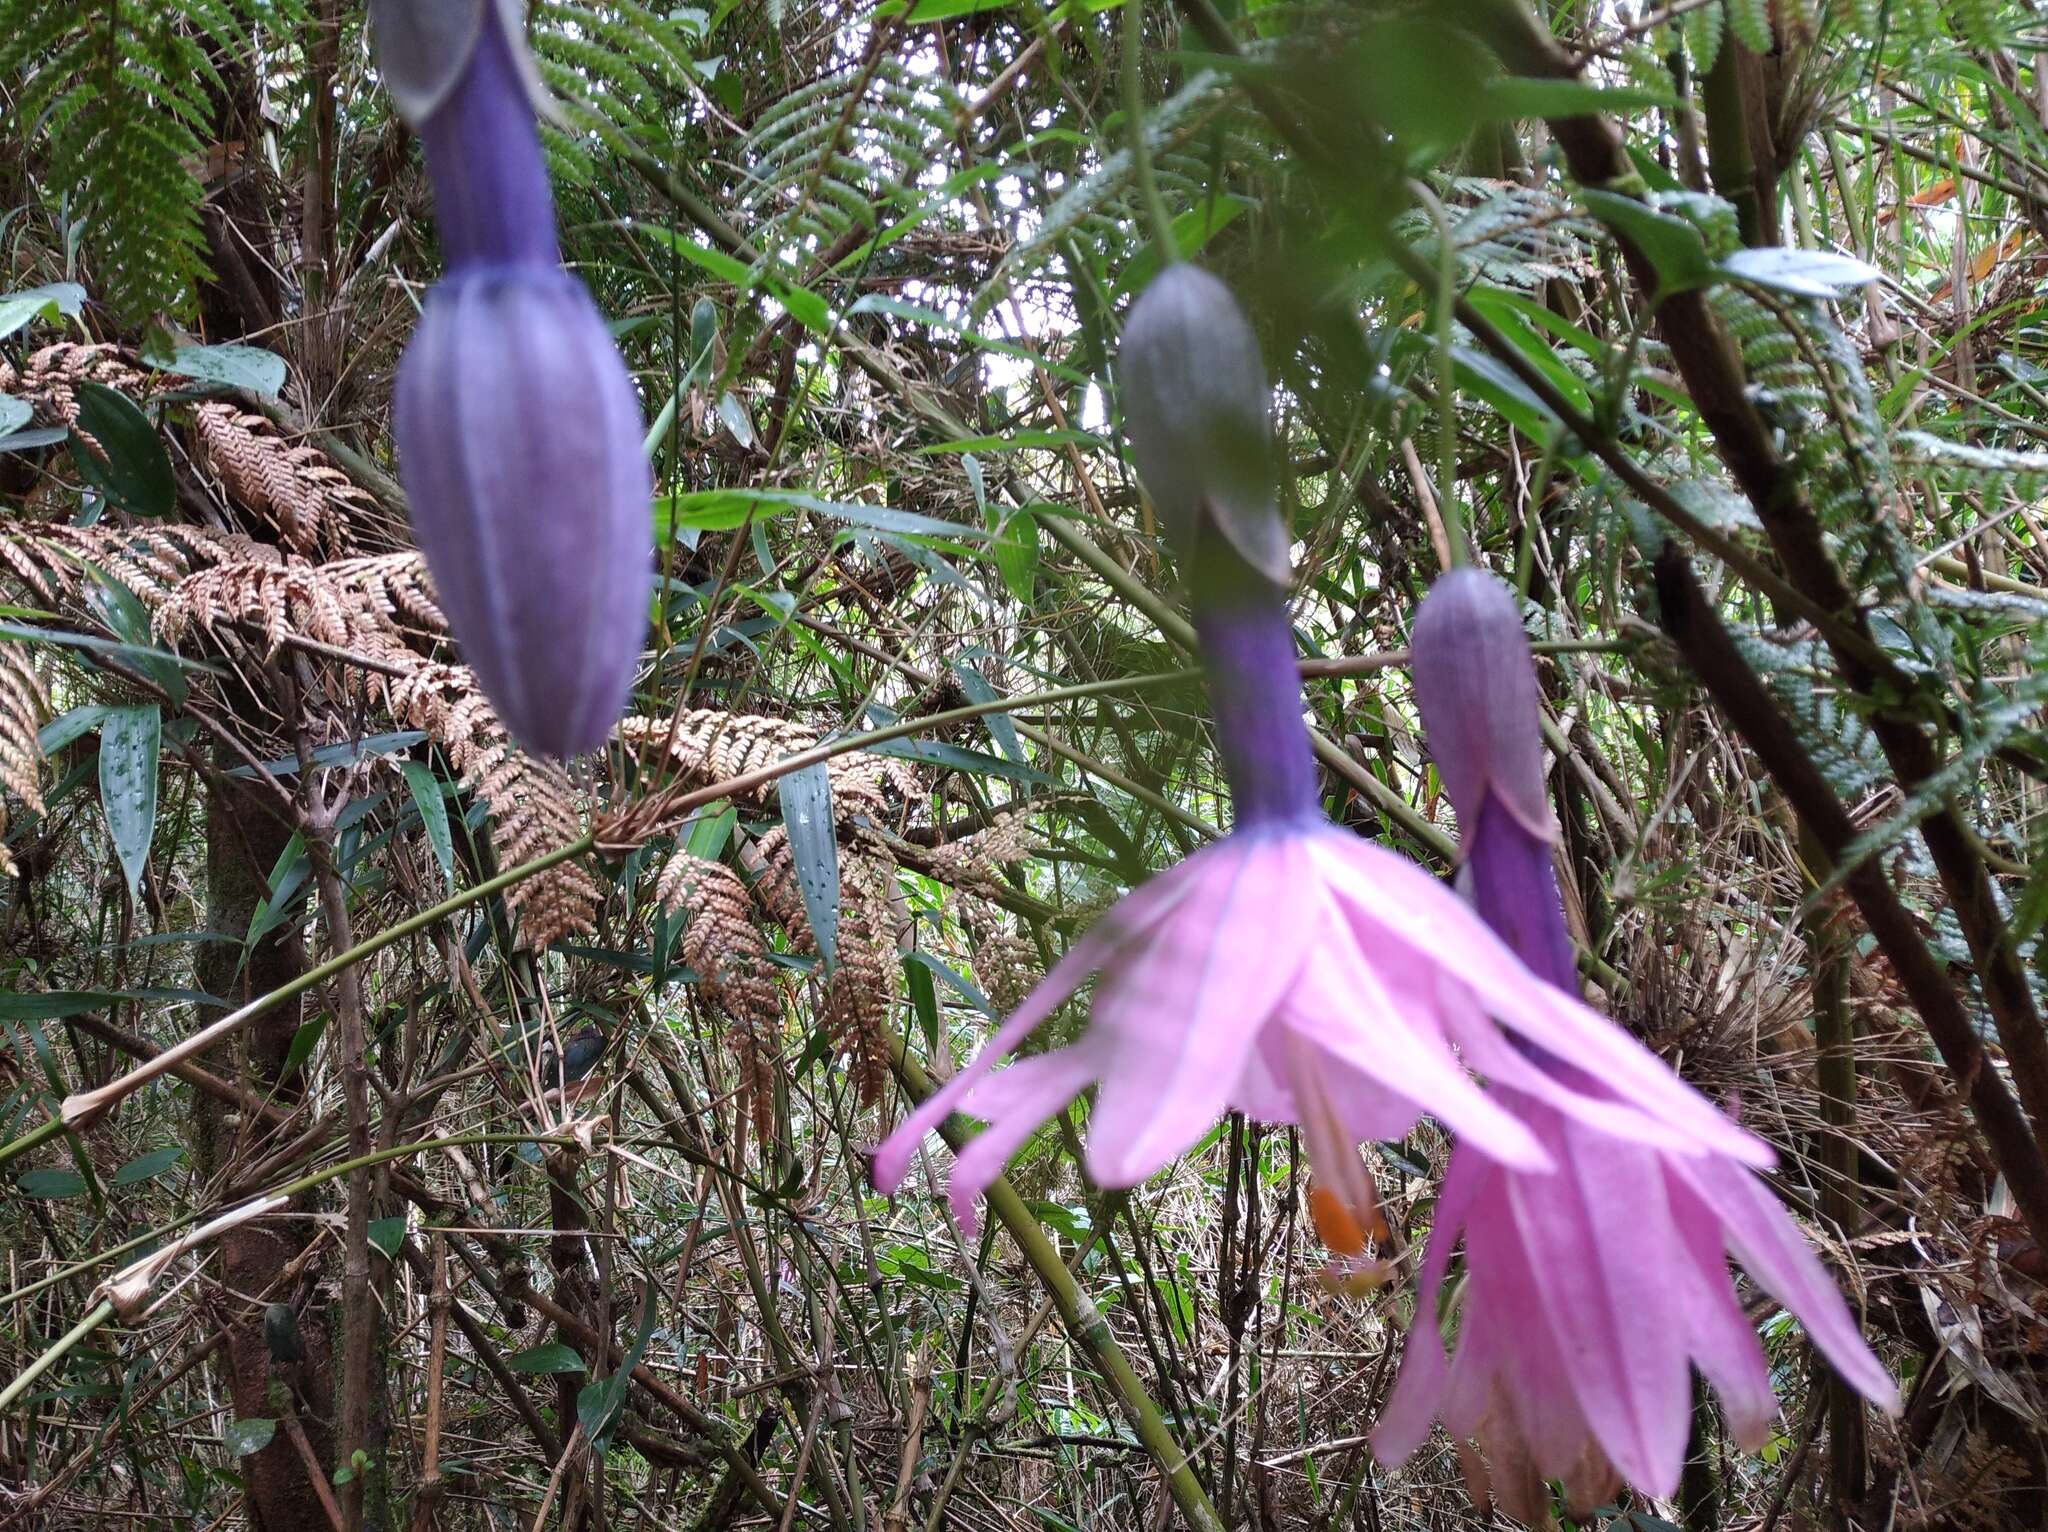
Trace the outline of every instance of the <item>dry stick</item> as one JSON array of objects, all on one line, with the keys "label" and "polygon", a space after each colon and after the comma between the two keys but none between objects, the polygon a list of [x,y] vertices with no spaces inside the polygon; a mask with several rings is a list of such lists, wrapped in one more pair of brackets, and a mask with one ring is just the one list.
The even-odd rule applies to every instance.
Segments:
[{"label": "dry stick", "polygon": [[342,1532],[345,1525],[342,1509],[336,1501],[328,1482],[328,1468],[322,1463],[305,1434],[294,1410],[288,1406],[283,1413],[283,1427],[306,1467],[309,1480],[335,1532]]},{"label": "dry stick", "polygon": [[917,1464],[921,1455],[924,1426],[932,1392],[931,1373],[920,1351],[912,1365],[911,1402],[907,1417],[895,1492],[882,1524],[882,1532],[907,1532],[910,1500]]},{"label": "dry stick", "polygon": [[[1194,1532],[1224,1532],[1224,1525],[1179,1445],[1094,1304],[1079,1287],[1057,1251],[1007,1179],[998,1176],[985,1193],[988,1207],[1001,1221],[1055,1303],[1068,1335],[1090,1360],[1123,1409],[1136,1435],[1165,1477],[1169,1493]],[[908,1054],[902,1035],[890,1027],[884,1038],[900,1083],[913,1102],[924,1101],[937,1089],[920,1064]],[[941,1133],[956,1151],[972,1138],[954,1117],[941,1125]]]},{"label": "dry stick", "polygon": [[413,1525],[416,1532],[429,1532],[443,1488],[438,1457],[442,1425],[447,1324],[452,1301],[449,1285],[445,1234],[437,1233],[432,1238],[433,1283],[429,1305],[432,1314],[422,1455],[422,1471],[416,1497]]}]

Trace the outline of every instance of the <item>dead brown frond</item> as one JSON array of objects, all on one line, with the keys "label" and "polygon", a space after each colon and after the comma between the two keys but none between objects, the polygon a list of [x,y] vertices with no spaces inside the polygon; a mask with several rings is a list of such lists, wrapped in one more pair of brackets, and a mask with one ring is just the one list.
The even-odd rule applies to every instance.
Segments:
[{"label": "dead brown frond", "polygon": [[79,383],[94,382],[125,391],[138,391],[145,378],[127,351],[116,345],[61,342],[31,352],[18,372],[0,361],[0,390],[30,402],[46,424],[74,425],[78,414],[76,391]]},{"label": "dead brown frond", "polygon": [[[467,667],[423,663],[402,678],[373,677],[370,684],[383,694],[395,719],[429,734],[447,753],[467,788],[481,796],[490,810],[499,862],[508,867],[559,850],[582,836],[582,818],[576,794],[561,766],[518,751]],[[572,859],[517,883],[506,893],[507,904],[520,914],[524,938],[537,949],[566,935],[592,932],[604,890],[591,873]]]},{"label": "dead brown frond", "polygon": [[1029,938],[1021,933],[998,930],[985,935],[974,944],[970,959],[972,971],[997,1016],[1006,1016],[1020,1006],[1040,977],[1040,962],[1038,950]]},{"label": "dead brown frond", "polygon": [[657,900],[664,912],[687,917],[680,941],[683,958],[697,975],[701,998],[738,1024],[730,1034],[751,1119],[758,1137],[765,1143],[773,1138],[775,1072],[779,1066],[783,997],[765,941],[751,919],[748,892],[739,878],[722,864],[677,851],[662,868],[657,880]]},{"label": "dead brown frond", "polygon": [[230,499],[276,528],[285,546],[303,555],[339,557],[353,547],[352,520],[371,509],[369,499],[316,448],[289,443],[268,419],[219,401],[199,405],[192,426],[194,460],[217,477]]},{"label": "dead brown frond", "polygon": [[447,622],[422,556],[414,550],[393,554],[334,561],[323,566],[326,575],[339,586],[355,592],[363,604],[401,628],[409,625],[423,635],[436,636],[447,633]]},{"label": "dead brown frond", "polygon": [[42,523],[0,532],[0,562],[42,606],[61,606],[90,587],[89,570],[98,569],[116,580],[152,610],[169,598],[177,586],[193,571],[225,563],[275,562],[283,558],[277,549],[238,534],[170,524],[131,527],[97,526],[84,528]]},{"label": "dead brown frond", "polygon": [[792,948],[803,952],[815,949],[796,874],[794,858],[785,829],[779,824],[742,849],[740,860],[752,884],[753,895],[763,911],[786,931]]},{"label": "dead brown frond", "polygon": [[41,756],[36,736],[48,704],[26,644],[0,642],[0,783],[38,813],[43,809],[39,777]]},{"label": "dead brown frond", "polygon": [[349,647],[358,639],[361,625],[323,568],[293,557],[287,561],[225,564],[190,575],[157,608],[153,620],[156,633],[174,645],[192,628],[214,635],[220,623],[261,623],[269,651],[273,653],[290,637],[308,638],[335,647]]},{"label": "dead brown frond", "polygon": [[898,896],[893,866],[877,858],[858,854],[842,856],[840,901],[834,966],[826,981],[824,1017],[865,1106],[878,1103],[889,1078],[890,1062],[886,1038],[900,978]]},{"label": "dead brown frond", "polygon": [[[643,756],[657,755],[677,773],[672,785],[686,790],[711,787],[756,773],[821,743],[820,735],[785,719],[707,709],[687,709],[672,719],[630,716],[619,725],[620,739]],[[895,758],[857,751],[830,758],[826,764],[835,822],[843,826],[864,817],[875,823],[892,822],[924,789],[912,770]],[[748,802],[768,807],[777,801],[774,779],[746,790]],[[658,822],[633,826],[642,839],[664,827]]]},{"label": "dead brown frond", "polygon": [[1021,812],[1000,814],[984,830],[932,848],[925,854],[925,869],[933,876],[960,888],[1009,887],[1001,869],[1032,857],[1038,849],[1038,842],[1029,834],[1026,816]]}]

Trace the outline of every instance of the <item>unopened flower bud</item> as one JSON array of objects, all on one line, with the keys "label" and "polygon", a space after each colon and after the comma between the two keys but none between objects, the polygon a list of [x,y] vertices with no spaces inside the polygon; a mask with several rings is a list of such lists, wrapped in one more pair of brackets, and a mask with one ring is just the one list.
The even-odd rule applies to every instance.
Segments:
[{"label": "unopened flower bud", "polygon": [[373,7],[380,65],[399,105],[424,142],[447,273],[429,294],[397,378],[394,427],[414,530],[457,642],[508,729],[528,750],[563,757],[599,747],[626,704],[645,631],[651,586],[650,473],[641,449],[642,422],[637,393],[597,308],[581,282],[560,268],[553,209],[534,114],[537,89],[515,0],[377,0]]},{"label": "unopened flower bud", "polygon": [[1554,824],[1546,798],[1540,691],[1526,634],[1512,596],[1494,576],[1470,567],[1451,570],[1436,581],[1415,618],[1412,637],[1414,684],[1431,754],[1458,818],[1467,886],[1480,913],[1535,972],[1563,988],[1574,986],[1576,970],[1551,860]]},{"label": "unopened flower bud", "polygon": [[1278,588],[1290,580],[1288,537],[1275,501],[1268,388],[1256,337],[1231,292],[1221,281],[1188,264],[1174,264],[1154,280],[1133,306],[1124,325],[1118,368],[1125,422],[1140,476],[1192,578],[1213,537],[1219,534],[1236,556]]}]

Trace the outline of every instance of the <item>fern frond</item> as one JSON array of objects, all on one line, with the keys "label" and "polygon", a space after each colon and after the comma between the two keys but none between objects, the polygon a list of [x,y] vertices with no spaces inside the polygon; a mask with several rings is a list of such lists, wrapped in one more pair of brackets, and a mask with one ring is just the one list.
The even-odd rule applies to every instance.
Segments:
[{"label": "fern frond", "polygon": [[302,554],[340,556],[351,550],[354,540],[350,519],[370,508],[367,496],[313,447],[288,443],[267,419],[218,401],[199,405],[193,424],[194,456],[201,466],[216,474],[230,498],[274,526],[289,549]]},{"label": "fern frond", "polygon": [[211,97],[224,90],[212,54],[246,49],[251,19],[293,8],[246,3],[238,15],[213,0],[163,6],[143,0],[95,0],[94,4],[52,5],[33,0],[12,0],[0,9],[0,76],[20,81],[11,107],[17,121],[38,124],[48,144],[46,187],[68,199],[72,216],[85,225],[99,294],[128,320],[188,312],[207,266],[199,211],[204,191],[193,172],[210,126]]},{"label": "fern frond", "polygon": [[779,1063],[783,995],[767,945],[751,919],[748,892],[736,874],[721,864],[678,851],[663,865],[656,882],[656,901],[666,913],[687,918],[679,943],[684,960],[697,975],[700,996],[738,1025],[725,1035],[735,1048],[744,1091],[758,1138],[767,1143],[773,1136],[774,1073]]},{"label": "fern frond", "polygon": [[[36,737],[48,705],[28,644],[0,642],[0,784],[40,814],[43,807],[40,784],[41,751]],[[4,813],[0,813],[0,826],[4,826]]]}]

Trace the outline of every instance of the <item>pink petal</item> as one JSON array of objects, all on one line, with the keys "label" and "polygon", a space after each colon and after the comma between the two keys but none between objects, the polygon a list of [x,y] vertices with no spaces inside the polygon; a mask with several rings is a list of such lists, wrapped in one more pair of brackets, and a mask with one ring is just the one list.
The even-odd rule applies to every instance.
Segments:
[{"label": "pink petal", "polygon": [[1557,1126],[1563,1144],[1543,1134],[1564,1165],[1555,1176],[1506,1175],[1509,1199],[1533,1275],[1585,1417],[1616,1467],[1632,1484],[1652,1495],[1669,1496],[1677,1487],[1689,1427],[1690,1397],[1686,1339],[1662,1268],[1678,1251],[1657,1162],[1652,1154],[1607,1143],[1574,1141]]},{"label": "pink petal", "polygon": [[1614,1138],[1680,1154],[1695,1155],[1701,1152],[1697,1139],[1624,1101],[1575,1089],[1534,1062],[1505,1039],[1497,1027],[1463,995],[1445,993],[1444,1007],[1449,1035],[1463,1053],[1465,1063],[1499,1090],[1522,1093],[1597,1132]]},{"label": "pink petal", "polygon": [[1667,1169],[1686,1184],[1718,1218],[1726,1245],[1752,1277],[1803,1323],[1813,1341],[1847,1383],[1887,1412],[1896,1413],[1899,1405],[1896,1383],[1864,1342],[1856,1322],[1836,1284],[1781,1204],[1754,1175],[1717,1157],[1669,1160]]},{"label": "pink petal", "polygon": [[1286,1007],[1285,1024],[1296,1034],[1389,1091],[1428,1111],[1501,1162],[1536,1170],[1548,1169],[1551,1161],[1524,1125],[1477,1086],[1430,1027],[1414,1024],[1427,1011],[1409,994],[1396,993],[1383,980],[1384,962],[1369,962],[1341,927],[1312,954]]},{"label": "pink petal", "polygon": [[1734,1296],[1726,1261],[1720,1222],[1684,1183],[1667,1171],[1667,1188],[1674,1220],[1690,1260],[1675,1262],[1672,1273],[1686,1315],[1693,1361],[1720,1398],[1731,1438],[1746,1451],[1759,1451],[1768,1440],[1779,1411],[1760,1341]]},{"label": "pink petal", "polygon": [[[1117,1054],[1090,1135],[1090,1156],[1104,1185],[1135,1184],[1182,1150],[1224,1111],[1266,1022],[1293,985],[1312,944],[1325,934],[1315,905],[1304,898],[1311,874],[1295,833],[1244,836],[1244,854],[1232,861],[1213,861],[1200,888],[1152,932],[1145,957],[1128,975],[1109,974],[1115,997],[1098,996],[1097,1023],[1115,1035]],[[1150,1108],[1127,1137],[1123,1131],[1123,1098],[1140,1097]],[[1164,1047],[1138,1032],[1171,1034]]]},{"label": "pink petal", "polygon": [[989,1126],[959,1151],[949,1182],[949,1201],[963,1231],[970,1234],[978,1228],[978,1200],[1016,1152],[1043,1123],[1063,1108],[1094,1079],[1104,1051],[1083,1042],[1014,1063],[985,1081],[968,1097],[967,1109],[987,1119]]},{"label": "pink petal", "polygon": [[1370,1442],[1375,1456],[1386,1467],[1407,1459],[1427,1438],[1447,1382],[1444,1348],[1438,1315],[1443,1280],[1479,1184],[1484,1163],[1454,1153],[1438,1195],[1424,1258],[1418,1273],[1415,1316],[1404,1345],[1402,1362],[1395,1386],[1373,1430]]},{"label": "pink petal", "polygon": [[1011,1052],[1098,968],[1141,940],[1150,927],[1166,917],[1196,886],[1190,871],[1206,857],[1231,845],[1227,840],[1194,855],[1177,867],[1132,891],[1082,936],[971,1060],[912,1112],[875,1148],[871,1175],[878,1190],[892,1195],[907,1173],[911,1159],[925,1135],[935,1129],[1000,1059]]},{"label": "pink petal", "polygon": [[1434,964],[1446,981],[1460,980],[1499,1021],[1565,1061],[1586,1070],[1617,1092],[1695,1136],[1701,1147],[1716,1147],[1748,1163],[1771,1164],[1769,1148],[1733,1124],[1647,1050],[1612,1023],[1530,973],[1490,929],[1448,889],[1413,864],[1358,838],[1334,829],[1310,842],[1333,886],[1356,916]]}]

